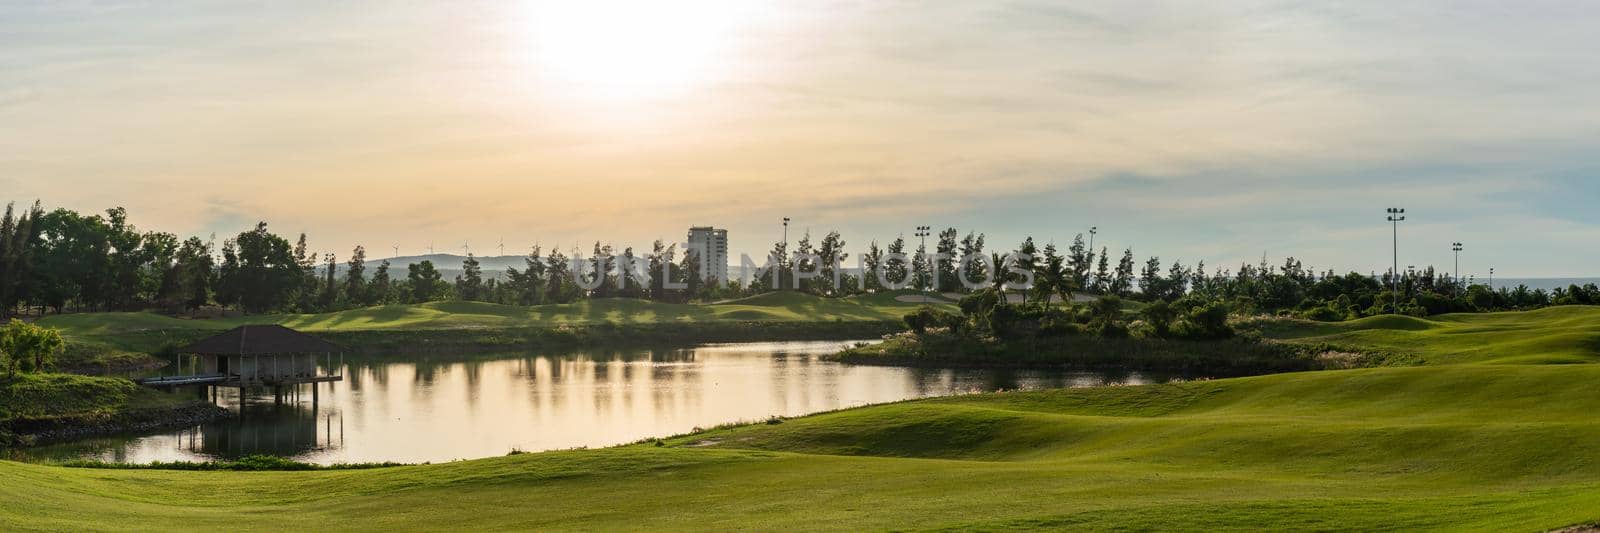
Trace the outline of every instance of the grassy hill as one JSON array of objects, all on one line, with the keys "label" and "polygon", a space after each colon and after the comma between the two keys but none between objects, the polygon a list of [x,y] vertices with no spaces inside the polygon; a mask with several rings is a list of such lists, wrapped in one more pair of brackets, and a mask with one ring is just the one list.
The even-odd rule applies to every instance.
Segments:
[{"label": "grassy hill", "polygon": [[1600,519],[1600,424],[1591,414],[1600,408],[1600,366],[1456,365],[1303,373],[1155,386],[974,395],[876,406],[668,439],[666,445],[545,453],[443,464],[354,471],[244,473],[76,469],[0,462],[0,529],[310,528],[341,527],[419,529],[457,528],[670,529],[759,528],[763,529],[1008,528],[1214,529],[1220,527],[1284,529],[1450,529],[1539,530]]},{"label": "grassy hill", "polygon": [[1325,342],[1367,347],[1413,355],[1430,364],[1471,363],[1581,363],[1600,362],[1600,306],[1559,306],[1524,312],[1446,314],[1423,319],[1405,316],[1377,316],[1346,322],[1274,321],[1263,324],[1263,332],[1267,337],[1300,342]]},{"label": "grassy hill", "polygon": [[139,386],[125,379],[94,377],[65,374],[18,374],[14,376],[0,375],[0,449],[37,438],[58,438],[160,427],[176,422],[181,424],[187,417],[219,415],[222,409],[200,403],[192,394],[170,394]]},{"label": "grassy hill", "polygon": [[213,319],[191,320],[144,312],[112,313],[89,313],[49,316],[38,321],[42,325],[58,328],[68,335],[105,335],[138,331],[196,329],[219,330],[246,324],[279,324],[307,331],[324,331],[404,329],[500,328],[605,323],[635,324],[722,321],[896,321],[921,304],[895,301],[893,293],[836,299],[782,291],[714,304],[675,304],[623,298],[587,300],[569,304],[553,304],[528,307],[457,301],[382,306],[319,314],[275,314]]},{"label": "grassy hill", "polygon": [[[343,527],[411,529],[461,528],[655,529],[1018,529],[1543,530],[1600,520],[1600,364],[1568,364],[1600,361],[1600,307],[1560,307],[1531,312],[1413,318],[1379,317],[1345,323],[1275,322],[1262,326],[1267,336],[1299,342],[1325,342],[1412,353],[1428,366],[1309,372],[1160,385],[970,395],[865,407],[764,424],[731,427],[619,448],[542,453],[450,463],[367,470],[300,472],[210,472],[74,469],[0,461],[0,529],[312,528]],[[737,313],[743,305],[773,314],[820,303],[779,295],[710,309]]]},{"label": "grassy hill", "polygon": [[[70,346],[63,363],[68,367],[127,366],[149,361],[145,354],[186,343],[209,333],[248,324],[280,324],[307,332],[320,333],[345,344],[384,347],[430,342],[462,350],[478,345],[498,349],[514,349],[519,345],[551,340],[532,330],[552,330],[564,327],[609,326],[640,326],[626,331],[653,330],[668,338],[667,329],[692,339],[698,335],[717,341],[742,339],[745,334],[731,331],[741,325],[769,324],[774,335],[822,336],[834,330],[848,336],[884,334],[883,327],[860,329],[863,323],[899,325],[901,318],[922,304],[897,301],[905,291],[844,298],[825,298],[791,292],[778,292],[711,304],[676,304],[617,298],[525,307],[457,301],[382,306],[320,314],[274,314],[212,319],[186,319],[145,312],[89,313],[50,316],[40,319],[39,324],[60,329]],[[590,337],[604,335],[606,331],[595,331]]]}]

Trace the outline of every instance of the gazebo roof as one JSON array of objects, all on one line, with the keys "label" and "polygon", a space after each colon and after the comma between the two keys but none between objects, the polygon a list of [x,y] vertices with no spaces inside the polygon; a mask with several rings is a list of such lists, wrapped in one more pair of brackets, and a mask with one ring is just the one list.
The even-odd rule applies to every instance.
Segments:
[{"label": "gazebo roof", "polygon": [[212,355],[262,355],[271,354],[340,352],[344,349],[338,345],[291,329],[280,325],[249,325],[238,327],[178,349],[180,353]]}]

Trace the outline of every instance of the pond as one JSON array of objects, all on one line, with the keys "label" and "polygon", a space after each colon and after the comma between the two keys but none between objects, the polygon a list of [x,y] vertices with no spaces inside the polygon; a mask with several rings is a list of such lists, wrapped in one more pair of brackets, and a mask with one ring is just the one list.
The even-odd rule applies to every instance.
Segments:
[{"label": "pond", "polygon": [[1005,370],[945,370],[841,365],[821,357],[851,345],[852,341],[710,344],[686,349],[600,350],[453,359],[379,358],[346,361],[345,381],[321,384],[314,399],[308,384],[280,405],[267,390],[239,396],[236,389],[223,389],[217,403],[236,411],[240,417],[180,430],[88,440],[22,450],[22,459],[42,461],[88,458],[119,462],[200,461],[267,454],[324,464],[367,462],[435,462],[503,455],[513,450],[536,451],[616,445],[730,423],[761,420],[908,399],[984,391],[1166,382],[1170,376],[1135,373],[1100,373]]}]

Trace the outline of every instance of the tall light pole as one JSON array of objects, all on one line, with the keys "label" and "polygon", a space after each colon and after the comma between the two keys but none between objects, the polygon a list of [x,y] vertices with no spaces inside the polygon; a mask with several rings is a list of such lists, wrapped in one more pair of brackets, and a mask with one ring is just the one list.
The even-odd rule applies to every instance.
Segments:
[{"label": "tall light pole", "polygon": [[[1097,226],[1092,226],[1089,231],[1090,236],[1089,245],[1088,263],[1087,267],[1089,272],[1086,278],[1086,283],[1092,286],[1094,271],[1093,265],[1095,256],[1094,241],[1098,228]],[[1087,289],[1086,287],[1082,289]]]},{"label": "tall light pole", "polygon": [[1464,249],[1462,242],[1454,242],[1452,245],[1452,250],[1454,254],[1454,282],[1458,284],[1460,283],[1459,267],[1459,253]]},{"label": "tall light pole", "polygon": [[1398,268],[1398,222],[1405,220],[1405,210],[1402,208],[1387,208],[1388,215],[1387,220],[1392,223],[1393,241],[1392,286],[1392,314],[1398,314],[1399,296],[1399,278],[1401,274]]},{"label": "tall light pole", "polygon": [[[790,217],[782,217],[783,234],[782,238],[784,253],[788,254],[787,230],[791,220]],[[785,263],[787,258],[783,257],[778,257],[779,266],[779,270],[776,277],[780,292],[783,289],[783,272]]]},{"label": "tall light pole", "polygon": [[[919,237],[920,242],[919,251],[923,254],[924,266],[931,269],[933,267],[927,262],[926,245],[926,237],[930,235],[931,227],[926,225],[916,226],[915,236]],[[923,297],[923,303],[928,304],[927,287],[922,287]],[[915,273],[913,272],[913,279],[915,279]]]}]

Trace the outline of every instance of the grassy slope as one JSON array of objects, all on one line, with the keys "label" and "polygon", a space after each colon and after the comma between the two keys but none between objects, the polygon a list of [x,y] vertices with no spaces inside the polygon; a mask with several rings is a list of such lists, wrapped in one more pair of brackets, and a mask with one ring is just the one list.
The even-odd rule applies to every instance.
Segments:
[{"label": "grassy slope", "polygon": [[1600,306],[1563,306],[1525,312],[1515,312],[1441,315],[1425,319],[1401,316],[1381,316],[1340,323],[1323,323],[1300,321],[1285,321],[1268,324],[1263,331],[1268,337],[1305,342],[1321,341],[1370,347],[1419,355],[1428,364],[1484,362],[1499,363],[1586,363],[1600,361]]},{"label": "grassy slope", "polygon": [[241,325],[275,323],[310,332],[339,333],[376,339],[397,331],[407,332],[402,341],[411,342],[414,337],[440,336],[428,331],[449,330],[459,339],[463,333],[506,331],[518,328],[552,328],[564,325],[692,323],[714,325],[775,323],[813,324],[822,329],[833,323],[897,322],[920,304],[899,302],[889,293],[839,299],[824,298],[783,291],[715,304],[698,305],[661,303],[632,299],[606,299],[527,307],[471,302],[436,302],[412,305],[391,305],[320,314],[276,314],[217,319],[191,320],[144,312],[90,313],[51,316],[41,319],[39,324],[60,329],[70,343],[61,363],[69,367],[129,366],[151,362],[144,353],[159,352],[165,346],[186,344],[203,335]]},{"label": "grassy slope", "polygon": [[19,418],[42,418],[107,414],[129,409],[167,407],[194,402],[192,398],[175,396],[139,386],[125,379],[93,377],[64,374],[19,374],[10,378],[0,375],[0,423]]},{"label": "grassy slope", "polygon": [[671,439],[668,445],[550,453],[369,471],[248,473],[84,470],[0,462],[0,529],[158,528],[171,526],[264,528],[329,527],[473,528],[540,527],[607,529],[638,527],[685,529],[748,527],[801,529],[971,526],[980,528],[1049,526],[1205,528],[1227,525],[1284,528],[1550,528],[1600,517],[1600,425],[1590,415],[1600,408],[1600,366],[1459,365],[1439,368],[1393,368],[1293,374],[1162,386],[979,395],[871,407]]},{"label": "grassy slope", "polygon": [[899,302],[890,294],[834,299],[785,292],[767,294],[715,304],[670,304],[631,299],[586,300],[575,303],[523,307],[474,302],[434,302],[423,304],[382,306],[322,314],[259,315],[222,319],[188,320],[147,313],[90,313],[53,316],[42,319],[39,324],[62,329],[67,335],[90,336],[149,330],[225,329],[245,324],[274,323],[308,331],[408,329],[493,328],[563,325],[567,324],[738,321],[896,321],[919,304]]},{"label": "grassy slope", "polygon": [[446,464],[362,471],[245,473],[84,470],[0,462],[0,529],[166,528],[178,524],[195,528],[392,527],[405,528],[635,528],[698,529],[744,527],[804,529],[1074,527],[1117,528],[1428,529],[1538,530],[1600,519],[1600,383],[1600,365],[1537,365],[1524,363],[1594,361],[1596,308],[1559,308],[1534,313],[1443,317],[1427,321],[1383,318],[1348,324],[1274,326],[1273,335],[1411,350],[1427,361],[1472,364],[1299,373],[1170,385],[978,395],[891,404],[669,439],[667,445],[535,454]]}]

